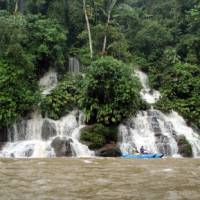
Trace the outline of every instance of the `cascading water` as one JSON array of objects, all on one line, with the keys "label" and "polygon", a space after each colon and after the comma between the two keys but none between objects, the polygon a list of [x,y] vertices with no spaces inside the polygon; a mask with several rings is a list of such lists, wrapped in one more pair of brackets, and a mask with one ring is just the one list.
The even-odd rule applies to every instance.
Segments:
[{"label": "cascading water", "polygon": [[46,73],[44,75],[40,80],[39,83],[40,89],[41,87],[42,93],[43,95],[47,95],[50,94],[51,90],[53,90],[57,85],[58,80],[57,79],[57,72],[53,69],[48,69],[50,70]]},{"label": "cascading water", "polygon": [[135,72],[138,77],[139,78],[143,88],[140,93],[141,96],[147,103],[152,104],[159,100],[160,96],[160,93],[158,91],[150,89],[148,82],[148,78],[146,74],[141,71],[137,70],[135,70]]},{"label": "cascading water", "polygon": [[[0,152],[0,157],[42,157],[65,156],[90,157],[94,155],[94,152],[90,151],[87,146],[80,143],[79,141],[80,129],[84,126],[83,121],[84,115],[80,111],[76,110],[72,111],[71,113],[56,121],[48,118],[42,118],[40,111],[36,109],[29,117],[30,118],[23,119],[19,122],[13,125],[8,131],[9,142],[6,144]],[[50,69],[41,79],[39,83],[40,86],[43,90],[42,94],[45,95],[49,94],[52,89],[56,87],[57,81],[57,76],[56,72]]]},{"label": "cascading water", "polygon": [[[179,151],[178,140],[182,136],[188,141],[192,148],[194,158],[200,156],[200,138],[198,134],[191,128],[187,126],[183,118],[174,111],[167,115],[158,110],[152,109],[145,111],[140,111],[137,116],[130,119],[125,123],[119,126],[119,133],[121,140],[120,147],[123,153],[125,151],[132,153],[132,149],[135,148],[139,150],[142,144],[146,150],[153,153],[161,153],[168,156],[178,156]],[[140,80],[142,84],[143,88],[141,92],[141,96],[146,102],[150,104],[155,103],[159,98],[161,94],[157,91],[153,90],[153,91],[149,88],[147,75],[142,72],[137,70],[136,73]]]},{"label": "cascading water", "polygon": [[152,110],[144,111],[140,111],[137,115],[137,116],[132,118],[125,124],[121,124],[119,128],[121,137],[122,139],[121,150],[123,151],[127,151],[131,153],[131,150],[133,147],[139,150],[142,145],[143,145],[148,152],[157,153],[161,153],[165,155],[171,156],[172,155],[176,155],[178,152],[177,141],[176,143],[175,136],[177,135],[173,135],[173,131],[167,129],[166,127],[167,121],[164,121],[163,115],[160,111],[151,109]]},{"label": "cascading water", "polygon": [[80,71],[80,63],[78,59],[74,57],[69,57],[69,62],[68,71],[71,73],[79,73]]},{"label": "cascading water", "polygon": [[43,118],[39,115],[34,114],[31,119],[22,121],[12,127],[9,131],[9,137],[10,142],[6,144],[6,145],[0,153],[0,156],[7,157],[44,157],[63,156],[67,155],[81,157],[89,157],[95,154],[89,150],[87,146],[80,143],[79,140],[80,129],[84,126],[79,123],[79,118],[83,115],[78,111],[72,111],[71,113],[56,121],[48,118]]},{"label": "cascading water", "polygon": [[177,112],[173,111],[168,115],[164,115],[165,120],[166,120],[172,123],[175,131],[177,135],[182,136],[180,135],[184,135],[187,141],[191,144],[193,153],[194,158],[195,157],[200,157],[200,135],[194,131],[191,127],[188,127],[185,121]]}]

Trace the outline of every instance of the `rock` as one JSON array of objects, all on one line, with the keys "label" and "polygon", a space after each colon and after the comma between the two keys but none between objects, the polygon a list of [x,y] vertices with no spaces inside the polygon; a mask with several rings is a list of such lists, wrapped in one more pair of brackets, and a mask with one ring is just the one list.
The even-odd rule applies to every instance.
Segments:
[{"label": "rock", "polygon": [[3,143],[8,141],[8,137],[7,130],[6,128],[0,128],[0,143]]},{"label": "rock", "polygon": [[65,156],[69,157],[72,156],[72,151],[70,143],[72,143],[73,142],[71,138],[63,137],[57,136],[59,137],[54,138],[51,144],[51,145],[55,152],[56,156],[57,157],[61,157]]},{"label": "rock", "polygon": [[45,119],[42,126],[42,138],[43,140],[47,140],[51,137],[56,136],[56,127],[54,123],[47,119]]},{"label": "rock", "polygon": [[103,147],[102,148],[97,150],[96,152],[95,150],[95,154],[96,156],[107,157],[120,157],[122,154],[120,148],[118,147],[117,146],[115,143],[109,143],[111,144],[107,144]]},{"label": "rock", "polygon": [[2,142],[0,142],[0,151],[1,151],[6,143]]},{"label": "rock", "polygon": [[164,143],[158,143],[156,144],[159,151],[159,153],[164,154],[166,156],[171,156],[172,153],[171,150],[170,144],[166,143],[162,144]]},{"label": "rock", "polygon": [[184,157],[191,157],[193,156],[192,149],[191,145],[189,143],[186,139],[184,135],[179,135],[181,136],[177,136],[176,140],[177,138],[178,152],[178,153]]},{"label": "rock", "polygon": [[33,154],[34,150],[32,149],[28,149],[25,153],[25,157],[31,157]]}]

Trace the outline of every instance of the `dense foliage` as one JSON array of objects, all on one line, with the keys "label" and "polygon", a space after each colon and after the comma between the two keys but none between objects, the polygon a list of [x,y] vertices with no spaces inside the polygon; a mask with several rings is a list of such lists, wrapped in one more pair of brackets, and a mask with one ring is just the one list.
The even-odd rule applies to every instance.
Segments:
[{"label": "dense foliage", "polygon": [[51,66],[61,70],[64,66],[65,59],[64,58],[65,49],[62,43],[66,41],[65,33],[60,25],[55,20],[49,19],[39,15],[38,16],[28,15],[27,16],[21,15],[12,15],[5,11],[0,11],[0,77],[1,99],[0,103],[1,107],[0,112],[0,127],[6,126],[12,123],[19,118],[24,115],[39,103],[39,89],[37,83],[39,77]]},{"label": "dense foliage", "polygon": [[86,142],[89,148],[93,150],[103,147],[103,146],[111,141],[116,142],[117,142],[117,134],[118,132],[117,127],[111,126],[107,127],[102,125],[103,124],[94,124],[94,125],[86,127],[81,130],[81,138],[80,138],[82,142]]},{"label": "dense foliage", "polygon": [[80,94],[81,90],[80,85],[80,80],[83,78],[80,76],[76,76],[74,75],[70,76],[67,74],[55,89],[48,95],[44,97],[43,97],[41,105],[42,111],[44,116],[46,115],[51,118],[56,120],[58,119],[72,110],[73,108],[78,107],[78,101]]},{"label": "dense foliage", "polygon": [[[67,112],[71,107],[78,106],[85,111],[89,122],[100,122],[106,124],[118,123],[132,111],[133,115],[140,107],[141,103],[138,95],[139,86],[138,81],[132,76],[132,72],[127,63],[132,61],[149,74],[151,86],[161,91],[162,97],[157,106],[166,111],[174,109],[181,113],[188,121],[193,123],[200,129],[200,109],[199,100],[200,90],[199,85],[200,78],[199,74],[200,56],[200,0],[94,0],[87,0],[83,1],[77,0],[56,0],[52,1],[46,0],[0,0],[0,86],[1,90],[0,127],[10,123],[22,116],[36,104],[40,105],[38,96],[39,90],[37,83],[38,79],[51,67],[61,72],[59,77],[63,80],[53,92],[42,100],[42,110],[52,118],[57,119]],[[67,70],[68,56],[74,56],[79,58],[85,68],[85,77],[81,77],[79,82],[68,77],[62,78]]]},{"label": "dense foliage", "polygon": [[184,64],[180,62],[175,64],[170,67],[169,66],[161,76],[161,85],[160,89],[163,95],[162,99],[159,101],[157,106],[161,109],[165,111],[172,109],[179,111],[183,116],[200,127],[200,101],[199,103],[200,95],[200,69],[198,66],[189,64]]},{"label": "dense foliage", "polygon": [[9,125],[14,122],[16,118],[20,117],[20,115],[25,115],[27,111],[32,109],[31,108],[38,102],[38,97],[36,85],[35,81],[33,77],[28,77],[25,75],[26,71],[22,68],[11,65],[8,64],[3,61],[0,61],[0,121],[1,127]]},{"label": "dense foliage", "polygon": [[96,122],[100,122],[106,124],[119,123],[122,119],[127,117],[131,114],[135,114],[139,110],[140,106],[141,100],[139,96],[140,85],[137,77],[133,76],[133,73],[130,67],[117,60],[110,57],[104,57],[93,62],[88,69],[83,82],[83,94],[80,100],[81,107],[86,114],[87,121]]}]

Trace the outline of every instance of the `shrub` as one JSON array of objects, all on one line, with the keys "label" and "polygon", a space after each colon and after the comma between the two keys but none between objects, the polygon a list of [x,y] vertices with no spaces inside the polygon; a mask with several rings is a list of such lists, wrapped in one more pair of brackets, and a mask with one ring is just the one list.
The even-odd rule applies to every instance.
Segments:
[{"label": "shrub", "polygon": [[75,107],[77,107],[77,103],[79,94],[80,92],[79,87],[80,89],[79,83],[80,82],[76,81],[81,79],[81,76],[66,75],[57,87],[50,94],[43,98],[41,105],[43,115],[45,115],[45,114],[49,117],[56,120],[58,119],[69,112]]},{"label": "shrub", "polygon": [[161,88],[162,97],[160,101],[158,102],[157,106],[159,109],[167,111],[168,110],[173,109],[179,112],[185,118],[189,121],[194,123],[195,124],[200,128],[200,118],[199,120],[200,112],[200,102],[199,104],[200,95],[199,90],[200,92],[200,70],[198,66],[189,64],[185,64],[179,62],[179,63],[175,64],[167,69],[162,75],[161,80],[161,85],[160,90]]},{"label": "shrub", "polygon": [[87,142],[89,146],[90,149],[95,149],[100,148],[111,141],[117,142],[117,136],[118,130],[117,132],[117,127],[111,126],[112,127],[107,127],[101,124],[97,124],[90,126],[86,127],[81,130],[81,138],[80,138],[83,142]]},{"label": "shrub", "polygon": [[133,72],[129,66],[111,57],[103,57],[95,61],[94,61],[88,69],[86,74],[83,80],[82,89],[82,93],[81,97],[79,101],[81,109],[85,112],[86,116],[87,122],[92,123],[96,122],[106,124],[114,124],[119,123],[122,119],[127,117],[131,114],[135,114],[140,108],[141,100],[139,95],[140,85],[138,78],[133,75]]}]

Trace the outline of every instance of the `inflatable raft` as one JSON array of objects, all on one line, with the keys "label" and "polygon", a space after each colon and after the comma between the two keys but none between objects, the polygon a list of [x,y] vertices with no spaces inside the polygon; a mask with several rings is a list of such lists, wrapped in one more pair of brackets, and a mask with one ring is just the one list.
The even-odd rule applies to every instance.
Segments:
[{"label": "inflatable raft", "polygon": [[165,155],[161,154],[129,154],[126,152],[124,153],[122,153],[122,157],[127,158],[143,159],[157,158],[161,158]]}]

